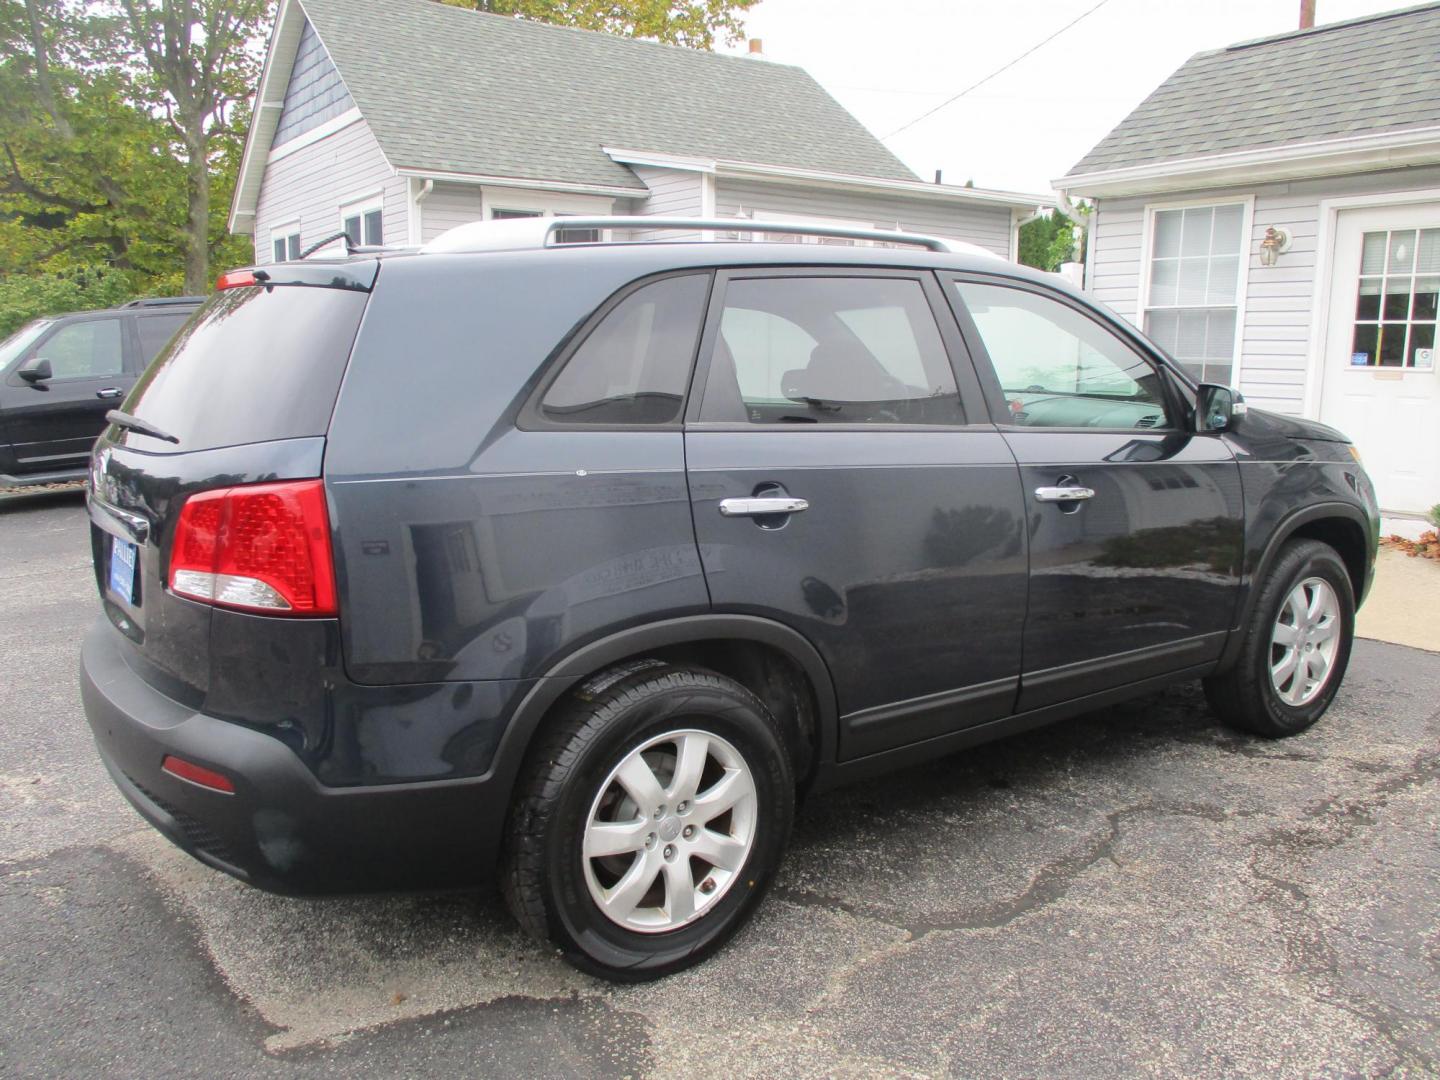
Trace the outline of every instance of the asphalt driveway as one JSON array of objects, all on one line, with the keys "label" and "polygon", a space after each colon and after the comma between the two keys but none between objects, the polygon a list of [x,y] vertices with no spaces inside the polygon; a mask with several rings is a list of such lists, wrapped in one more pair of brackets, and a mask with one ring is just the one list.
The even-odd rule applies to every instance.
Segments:
[{"label": "asphalt driveway", "polygon": [[169,848],[112,791],[83,724],[74,674],[79,637],[96,610],[82,506],[74,498],[0,508],[0,1075],[28,1076],[432,1075],[807,1076],[1423,1075],[1440,1071],[1440,654],[1361,641],[1343,692],[1319,730],[1279,744],[1242,738],[1216,727],[1194,685],[813,800],[804,809],[780,885],[752,925],[708,965],[658,984],[618,989],[580,976],[516,932],[492,897],[467,894],[313,901],[276,898],[247,888]]}]

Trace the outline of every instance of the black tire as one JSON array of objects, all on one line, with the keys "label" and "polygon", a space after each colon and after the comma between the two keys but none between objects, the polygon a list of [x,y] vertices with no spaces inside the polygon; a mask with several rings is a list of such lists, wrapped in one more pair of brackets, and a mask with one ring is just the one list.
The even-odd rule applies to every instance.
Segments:
[{"label": "black tire", "polygon": [[[1265,737],[1276,738],[1298,734],[1315,724],[1329,707],[1342,682],[1351,652],[1355,622],[1355,605],[1352,585],[1346,566],[1333,548],[1316,540],[1297,540],[1284,545],[1264,580],[1260,582],[1256,602],[1245,627],[1238,659],[1229,670],[1204,680],[1205,693],[1215,713],[1229,726]],[[1309,578],[1320,578],[1331,586],[1339,603],[1341,625],[1334,657],[1330,664],[1328,678],[1317,696],[1302,705],[1291,705],[1282,699],[1271,679],[1272,634],[1288,594]]]},{"label": "black tire", "polygon": [[[739,683],[714,673],[650,661],[602,674],[576,689],[532,748],[518,782],[502,856],[501,883],[507,904],[521,926],[532,936],[555,943],[570,963],[588,973],[615,981],[636,982],[657,978],[693,966],[720,948],[748,918],[772,881],[784,853],[794,813],[795,784],[783,738],[765,706]],[[741,755],[753,781],[756,796],[753,836],[747,857],[721,895],[692,922],[661,932],[637,932],[611,921],[590,892],[581,845],[592,808],[614,770],[636,749],[661,735],[687,728],[719,736]]]}]

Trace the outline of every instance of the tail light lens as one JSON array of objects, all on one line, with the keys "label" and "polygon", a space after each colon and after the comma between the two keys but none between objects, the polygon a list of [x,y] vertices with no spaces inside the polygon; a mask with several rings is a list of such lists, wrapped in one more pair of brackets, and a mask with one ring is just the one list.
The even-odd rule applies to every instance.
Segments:
[{"label": "tail light lens", "polygon": [[337,611],[332,549],[323,482],[314,480],[249,485],[199,493],[190,497],[182,507],[172,548],[169,585],[173,593],[214,605],[271,614],[333,616]]}]

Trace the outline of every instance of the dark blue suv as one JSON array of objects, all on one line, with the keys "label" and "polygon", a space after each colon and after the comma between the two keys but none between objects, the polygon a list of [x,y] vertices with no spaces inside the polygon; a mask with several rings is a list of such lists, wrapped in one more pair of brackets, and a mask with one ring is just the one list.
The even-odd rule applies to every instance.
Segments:
[{"label": "dark blue suv", "polygon": [[202,861],[263,887],[293,892],[438,887],[497,877],[518,920],[586,970],[617,979],[651,978],[697,962],[734,933],[777,874],[798,796],[1200,677],[1221,719],[1266,737],[1298,733],[1321,717],[1342,683],[1358,605],[1372,576],[1378,524],[1374,492],[1351,444],[1322,425],[1249,410],[1229,388],[1197,384],[1131,327],[1054,278],[920,236],[766,224],[767,231],[824,244],[751,241],[730,222],[673,223],[720,232],[717,242],[622,242],[657,219],[585,219],[606,242],[556,245],[554,219],[465,225],[422,250],[236,271],[147,370],[94,449],[89,508],[102,616],[83,645],[83,699],[102,757],[125,796],[162,832]]}]

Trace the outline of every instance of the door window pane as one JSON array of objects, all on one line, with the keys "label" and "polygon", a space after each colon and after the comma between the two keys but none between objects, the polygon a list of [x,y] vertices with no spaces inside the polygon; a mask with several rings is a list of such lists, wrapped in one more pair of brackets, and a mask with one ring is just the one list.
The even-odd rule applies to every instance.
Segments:
[{"label": "door window pane", "polygon": [[620,302],[584,340],[544,395],[539,411],[546,419],[565,424],[654,425],[678,421],[696,347],[708,287],[709,275],[691,275],[661,280],[642,287]]},{"label": "door window pane", "polygon": [[957,283],[957,288],[976,325],[1016,423],[1029,426],[1060,427],[1148,428],[1169,426],[1158,373],[1148,361],[1099,324],[1066,304],[1025,290],[971,283]]},{"label": "door window pane", "polygon": [[1440,277],[1432,276],[1440,267],[1440,230],[1379,230],[1363,235],[1352,350],[1346,366],[1355,367],[1431,367],[1440,287]]},{"label": "door window pane", "polygon": [[952,425],[965,423],[953,373],[921,283],[909,278],[787,277],[737,280],[729,283],[702,411],[702,419],[763,424],[897,424]]},{"label": "door window pane", "polygon": [[49,361],[55,379],[98,377],[122,374],[123,368],[123,352],[120,319],[110,318],[70,324],[59,329],[39,347],[36,355]]}]

